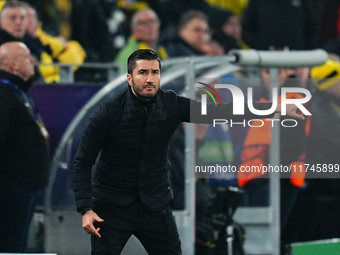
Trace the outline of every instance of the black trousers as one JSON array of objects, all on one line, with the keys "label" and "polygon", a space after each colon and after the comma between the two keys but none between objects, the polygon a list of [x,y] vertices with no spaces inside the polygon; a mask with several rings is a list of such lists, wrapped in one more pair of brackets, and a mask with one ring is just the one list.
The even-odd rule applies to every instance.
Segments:
[{"label": "black trousers", "polygon": [[132,204],[127,206],[111,205],[102,205],[96,206],[94,210],[105,222],[95,224],[95,227],[100,227],[101,238],[94,236],[91,237],[92,251],[92,255],[119,255],[127,242],[131,235],[135,235],[139,240],[150,255],[178,255],[182,254],[181,249],[181,244],[175,220],[170,205],[163,210],[156,212],[149,211],[145,207],[138,199]]}]

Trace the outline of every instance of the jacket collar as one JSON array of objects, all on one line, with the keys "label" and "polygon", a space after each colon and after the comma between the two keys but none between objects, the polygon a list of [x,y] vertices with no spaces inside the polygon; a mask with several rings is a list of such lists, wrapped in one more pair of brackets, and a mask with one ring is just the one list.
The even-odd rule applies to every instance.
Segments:
[{"label": "jacket collar", "polygon": [[153,98],[149,101],[145,101],[140,99],[134,95],[131,89],[130,85],[128,85],[128,93],[127,93],[128,95],[129,103],[134,103],[132,104],[140,105],[145,107],[146,105],[154,103],[157,99],[158,98],[159,90],[157,93],[154,98]]},{"label": "jacket collar", "polygon": [[0,28],[0,32],[1,44],[12,41],[23,41],[20,39],[16,38],[6,31]]},{"label": "jacket collar", "polygon": [[127,101],[130,108],[133,113],[138,114],[140,113],[142,109],[148,109],[148,113],[152,115],[153,115],[154,112],[160,110],[161,106],[162,108],[162,103],[160,97],[160,89],[157,93],[153,99],[149,101],[144,101],[136,97],[133,93],[129,85],[128,84],[127,95]]},{"label": "jacket collar", "polygon": [[32,80],[31,79],[28,81],[27,82],[22,79],[21,78],[17,76],[2,70],[0,70],[0,79],[6,79],[12,82],[18,86],[21,89],[25,92],[27,92],[27,91],[32,84]]}]

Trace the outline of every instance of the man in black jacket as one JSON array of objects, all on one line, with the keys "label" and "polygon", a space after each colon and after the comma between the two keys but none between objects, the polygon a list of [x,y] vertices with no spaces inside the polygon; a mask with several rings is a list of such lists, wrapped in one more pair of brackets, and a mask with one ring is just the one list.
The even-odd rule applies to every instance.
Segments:
[{"label": "man in black jacket", "polygon": [[163,39],[160,43],[166,51],[169,57],[179,57],[190,56],[203,55],[205,54],[204,49],[208,42],[207,35],[209,31],[208,19],[206,15],[199,11],[189,11],[184,14],[180,17],[178,24],[178,29],[177,33],[173,36],[168,37]]},{"label": "man in black jacket", "polygon": [[0,252],[24,252],[25,250],[29,227],[35,207],[38,190],[47,185],[48,177],[48,157],[47,140],[48,134],[32,102],[27,95],[27,91],[30,85],[30,78],[34,73],[34,60],[29,50],[23,43],[17,42],[4,43],[0,48],[0,177],[1,182],[0,191],[0,199],[1,203],[0,218],[3,219],[1,225],[2,232],[0,240]]},{"label": "man in black jacket", "polygon": [[[181,254],[180,239],[171,209],[172,195],[168,175],[170,164],[167,157],[170,138],[180,122],[199,122],[195,115],[195,109],[200,112],[200,102],[181,97],[172,92],[159,89],[160,83],[161,64],[157,53],[151,50],[137,50],[131,54],[128,60],[128,71],[127,78],[129,86],[123,93],[100,105],[90,118],[89,123],[82,138],[74,163],[73,179],[77,209],[83,216],[83,227],[86,232],[92,235],[92,254],[119,254],[132,233],[139,239],[149,254]],[[232,104],[217,106],[208,104],[208,111],[226,119],[232,118]],[[296,112],[297,108],[291,105],[288,110],[290,115],[300,118],[304,118]],[[261,109],[268,109],[271,104],[257,103],[254,108]],[[257,117],[247,109],[244,118],[253,118]],[[95,172],[91,175],[92,166],[99,154]]]}]

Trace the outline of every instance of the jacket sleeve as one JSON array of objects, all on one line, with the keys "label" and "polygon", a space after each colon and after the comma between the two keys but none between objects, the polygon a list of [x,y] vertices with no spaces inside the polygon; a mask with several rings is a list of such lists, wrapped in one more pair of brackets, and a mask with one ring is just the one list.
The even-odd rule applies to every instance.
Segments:
[{"label": "jacket sleeve", "polygon": [[[233,103],[229,103],[221,105],[220,104],[216,105],[213,103],[207,103],[207,114],[202,116],[201,111],[201,102],[183,97],[178,96],[178,100],[181,116],[181,121],[185,122],[198,123],[212,124],[214,119],[223,119],[236,121],[240,121],[254,119],[271,118],[276,114],[262,115],[257,115],[252,113],[248,108],[247,104],[244,104],[244,114],[240,115],[233,115]],[[262,102],[254,102],[253,105],[255,109],[260,110],[266,110],[271,109],[272,103]]]},{"label": "jacket sleeve", "polygon": [[73,182],[77,211],[83,213],[88,210],[92,209],[92,186],[91,173],[92,167],[95,163],[98,155],[105,141],[110,128],[110,121],[108,111],[103,103],[102,103],[90,117],[88,124],[84,132],[77,152],[74,160],[73,177]]}]

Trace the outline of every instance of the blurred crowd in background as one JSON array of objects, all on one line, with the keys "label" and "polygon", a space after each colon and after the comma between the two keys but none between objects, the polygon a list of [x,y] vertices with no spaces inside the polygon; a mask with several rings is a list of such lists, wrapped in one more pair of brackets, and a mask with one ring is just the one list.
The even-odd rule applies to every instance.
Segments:
[{"label": "blurred crowd in background", "polygon": [[[85,62],[108,63],[121,63],[125,61],[125,57],[132,49],[143,48],[151,48],[157,50],[163,59],[171,57],[194,55],[221,55],[226,54],[232,49],[245,49],[249,48],[263,50],[276,49],[305,50],[323,47],[330,53],[340,56],[340,43],[339,0],[333,0],[232,0],[228,1],[216,0],[150,0],[146,1],[132,0],[49,0],[45,1],[29,0],[27,2],[35,11],[34,17],[39,24],[34,30],[27,28],[27,32],[37,35],[44,46],[52,44],[43,40],[39,34],[43,32],[56,38],[60,41],[59,52],[54,50],[50,62],[73,63],[77,64]],[[68,56],[60,59],[59,54],[72,47]],[[58,78],[52,77],[45,78],[45,82],[58,82]],[[145,13],[137,13],[144,9],[150,10]],[[6,1],[0,1],[1,8]],[[189,10],[192,14],[185,17]]]}]

